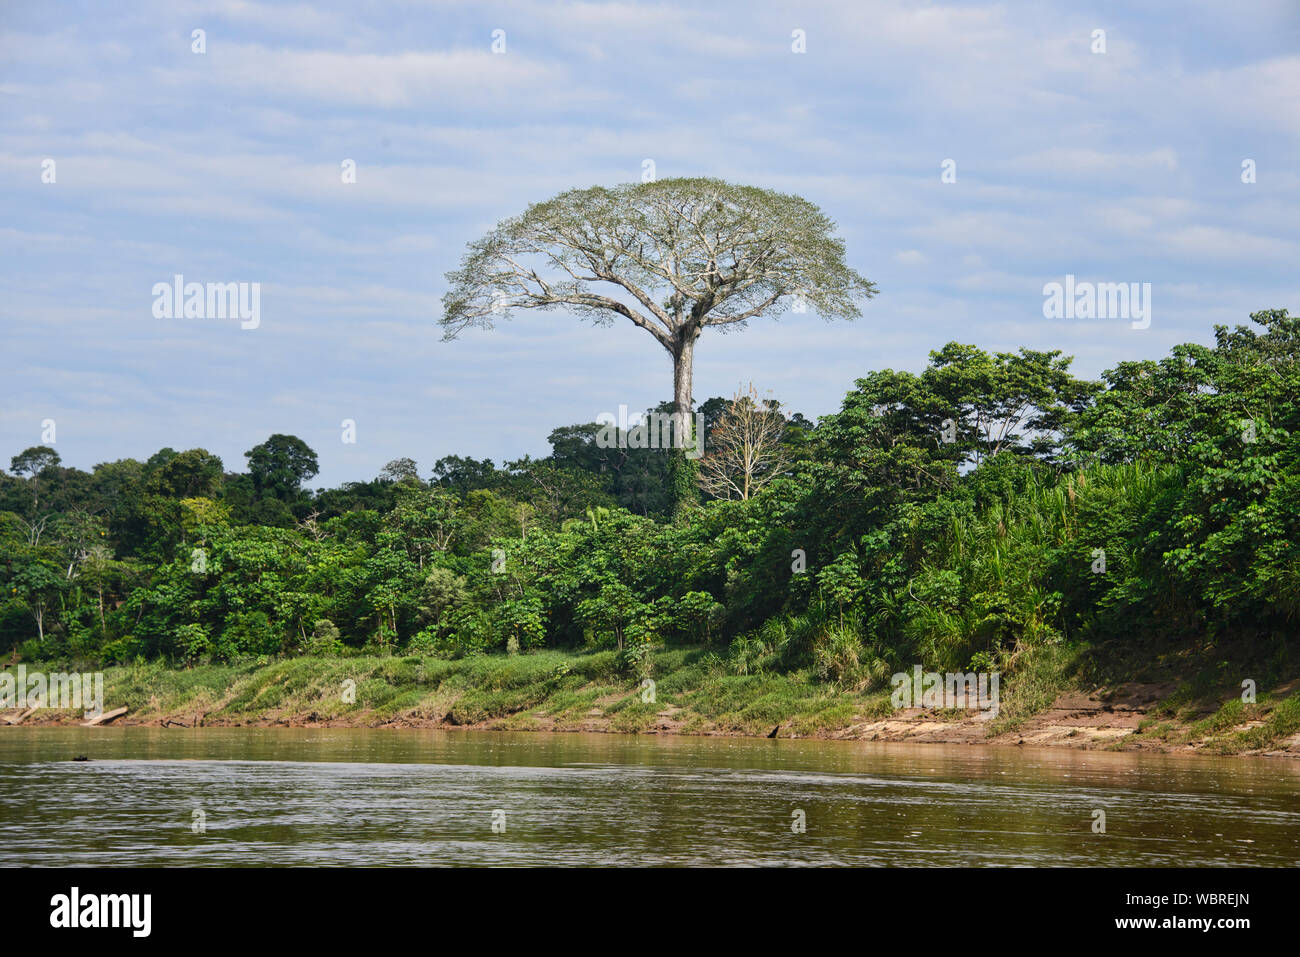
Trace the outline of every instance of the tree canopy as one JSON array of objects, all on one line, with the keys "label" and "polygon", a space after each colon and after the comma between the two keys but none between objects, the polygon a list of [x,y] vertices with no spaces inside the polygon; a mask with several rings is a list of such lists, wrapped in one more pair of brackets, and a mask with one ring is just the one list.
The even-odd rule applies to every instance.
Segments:
[{"label": "tree canopy", "polygon": [[749,321],[787,308],[812,309],[828,319],[860,316],[860,301],[874,295],[876,286],[846,264],[844,243],[833,235],[835,225],[816,205],[799,196],[707,178],[673,178],[646,183],[569,190],[498,224],[489,234],[471,243],[460,269],[449,273],[441,321],[447,340],[472,327],[489,328],[516,309],[564,309],[604,325],[620,317],[649,333],[673,359],[675,412],[690,411],[693,347],[705,327],[741,328]]}]

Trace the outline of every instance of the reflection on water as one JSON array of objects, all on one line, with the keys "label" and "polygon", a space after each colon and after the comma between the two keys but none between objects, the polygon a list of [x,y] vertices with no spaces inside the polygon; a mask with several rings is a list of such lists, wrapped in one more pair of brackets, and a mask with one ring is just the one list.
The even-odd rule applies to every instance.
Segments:
[{"label": "reflection on water", "polygon": [[[784,864],[807,865],[1293,865],[1300,861],[1300,763],[1280,760],[842,742],[330,729],[13,728],[0,730],[0,844],[5,865],[537,865]],[[1095,810],[1105,811],[1106,834],[1093,833]],[[804,811],[806,832],[792,831],[796,811]],[[504,812],[504,833],[492,830],[496,811]]]}]

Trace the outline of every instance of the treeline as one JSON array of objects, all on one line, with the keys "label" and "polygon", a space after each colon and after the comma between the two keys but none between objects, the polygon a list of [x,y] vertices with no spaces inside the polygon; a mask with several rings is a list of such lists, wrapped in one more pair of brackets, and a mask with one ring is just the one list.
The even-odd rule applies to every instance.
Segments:
[{"label": "treeline", "polygon": [[316,454],[294,436],[275,435],[246,453],[247,471],[234,473],[202,448],[100,464],[89,473],[63,467],[52,448],[20,452],[0,479],[0,647],[26,658],[118,662],[158,656],[180,662],[255,656],[372,652],[453,655],[544,647],[617,646],[630,670],[647,671],[662,643],[712,645],[738,672],[803,668],[824,679],[864,686],[916,661],[935,667],[1008,667],[1025,649],[1081,640],[1128,655],[1247,642],[1287,668],[1300,594],[1300,321],[1279,310],[1252,314],[1253,327],[1216,328],[1214,346],[1180,345],[1164,359],[1122,363],[1096,383],[1077,379],[1060,351],[993,353],[952,342],[934,353],[922,374],[882,370],[857,381],[839,411],[812,423],[750,393],[704,403],[708,433],[697,496],[683,505],[672,491],[671,450],[601,447],[598,424],[555,429],[549,456],[506,464],[445,457],[424,477],[412,459],[394,460],[375,480],[309,492]]}]

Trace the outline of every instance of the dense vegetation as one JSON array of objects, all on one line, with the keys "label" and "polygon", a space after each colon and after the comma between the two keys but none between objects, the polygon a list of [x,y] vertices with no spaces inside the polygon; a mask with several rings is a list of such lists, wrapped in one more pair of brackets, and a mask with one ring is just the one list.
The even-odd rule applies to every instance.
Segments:
[{"label": "dense vegetation", "polygon": [[[246,472],[235,473],[203,448],[101,464],[89,472],[63,467],[52,448],[20,452],[0,479],[0,647],[24,659],[116,663],[156,658],[176,663],[398,652],[448,658],[545,648],[608,648],[628,675],[651,673],[656,649],[700,645],[731,673],[798,672],[860,690],[918,662],[934,668],[1009,668],[1038,648],[1088,646],[1098,671],[1175,650],[1247,655],[1277,677],[1289,668],[1300,583],[1300,319],[1270,310],[1252,315],[1254,327],[1216,328],[1214,346],[1178,345],[1166,359],[1122,363],[1097,383],[1076,379],[1060,352],[991,353],[954,342],[935,352],[921,375],[885,370],[861,378],[838,411],[814,423],[742,397],[704,403],[710,424],[781,416],[774,453],[755,458],[751,482],[714,482],[685,509],[668,493],[670,452],[599,447],[597,424],[555,429],[548,458],[508,463],[444,457],[424,480],[410,459],[392,461],[375,480],[310,492],[316,454],[294,436],[274,435],[248,452]],[[707,453],[721,456],[727,435],[711,433]]]}]

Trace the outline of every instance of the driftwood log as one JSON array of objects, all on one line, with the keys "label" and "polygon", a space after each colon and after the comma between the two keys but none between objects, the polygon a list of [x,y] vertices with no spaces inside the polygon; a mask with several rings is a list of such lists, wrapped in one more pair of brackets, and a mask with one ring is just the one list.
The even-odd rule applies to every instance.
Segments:
[{"label": "driftwood log", "polygon": [[128,708],[124,706],[112,711],[106,712],[94,717],[83,723],[83,727],[89,727],[98,726],[109,722],[127,713]]}]

